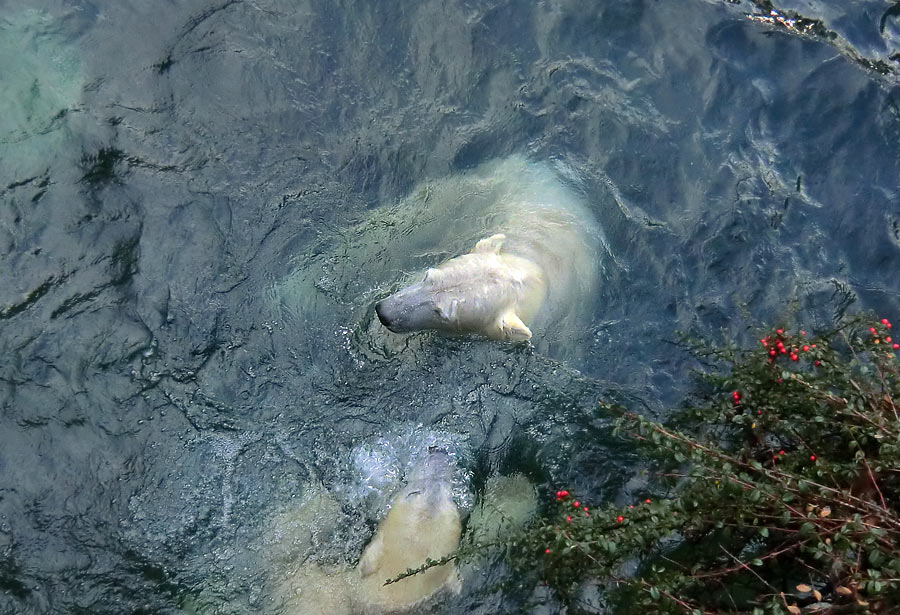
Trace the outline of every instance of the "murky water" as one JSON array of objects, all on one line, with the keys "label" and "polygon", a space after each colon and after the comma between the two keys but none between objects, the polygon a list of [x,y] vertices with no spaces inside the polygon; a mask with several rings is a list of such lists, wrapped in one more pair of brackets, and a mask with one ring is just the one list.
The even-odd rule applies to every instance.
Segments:
[{"label": "murky water", "polygon": [[[468,513],[489,476],[523,471],[540,489],[569,484],[598,500],[619,495],[637,461],[593,413],[595,401],[605,395],[656,413],[677,402],[689,383],[690,360],[672,343],[678,331],[749,338],[754,321],[797,318],[813,329],[851,305],[900,314],[900,91],[895,70],[900,49],[900,12],[887,0],[785,3],[774,17],[745,2],[705,0],[598,2],[433,1],[393,3],[255,0],[165,2],[44,0],[37,3],[0,2],[0,455],[0,613],[272,613],[273,525],[317,484],[330,491],[341,521],[315,541],[317,558],[352,567],[416,455],[432,444],[452,450],[456,503]],[[417,334],[391,341],[375,319],[372,304],[415,271],[373,276],[348,257],[347,246],[366,248],[366,237],[352,235],[418,187],[514,154],[572,172],[560,180],[588,206],[608,243],[592,316],[582,331],[577,364],[530,347]],[[479,593],[499,571],[473,573],[460,596],[434,608],[441,613],[496,613],[516,607],[516,597]],[[274,298],[299,273],[314,282],[303,300],[315,309],[288,311]],[[444,254],[413,252],[396,241],[407,268],[427,267]],[[808,31],[786,23],[796,13],[820,21]]]}]

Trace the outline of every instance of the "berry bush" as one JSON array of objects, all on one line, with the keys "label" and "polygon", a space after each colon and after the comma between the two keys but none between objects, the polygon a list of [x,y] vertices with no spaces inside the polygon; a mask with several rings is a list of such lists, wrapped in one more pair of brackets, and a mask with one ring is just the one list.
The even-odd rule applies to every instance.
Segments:
[{"label": "berry bush", "polygon": [[701,375],[696,396],[663,424],[618,407],[601,403],[600,412],[616,414],[618,434],[633,441],[652,461],[648,491],[632,504],[592,506],[564,488],[551,495],[547,515],[501,544],[502,553],[519,582],[531,583],[554,595],[567,612],[730,614],[740,615],[790,614],[900,613],[900,375],[889,320],[858,315],[817,336],[781,328],[761,333],[755,349],[686,342],[710,368]]}]

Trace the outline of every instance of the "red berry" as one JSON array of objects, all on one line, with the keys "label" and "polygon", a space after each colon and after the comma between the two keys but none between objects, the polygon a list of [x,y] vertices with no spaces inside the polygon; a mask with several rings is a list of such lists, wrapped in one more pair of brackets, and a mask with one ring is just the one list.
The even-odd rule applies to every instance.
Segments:
[{"label": "red berry", "polygon": [[549,554],[550,553],[550,549],[548,548],[546,549],[545,550],[545,554]]},{"label": "red berry", "polygon": [[567,522],[571,522],[572,518],[571,516],[567,516],[566,519]]},{"label": "red berry", "polygon": [[874,334],[876,333],[876,329],[873,327],[869,329],[870,334],[871,333]]},{"label": "red berry", "polygon": [[576,501],[572,503],[575,508],[577,508],[581,505],[580,504],[578,501]]},{"label": "red berry", "polygon": [[792,353],[790,356],[790,358],[792,361],[796,361],[798,360],[798,356],[797,355]]},{"label": "red berry", "polygon": [[884,318],[881,321],[882,324],[884,325],[888,325],[889,323],[888,319]]},{"label": "red berry", "polygon": [[817,360],[814,363],[815,366],[818,367],[821,365],[821,361]]},{"label": "red berry", "polygon": [[810,347],[808,345],[804,345],[802,348],[803,351],[805,352],[810,350]]},{"label": "red berry", "polygon": [[783,329],[778,329],[777,328],[776,333],[780,335],[783,334]]},{"label": "red berry", "polygon": [[815,461],[816,459],[816,455],[812,454],[814,455],[810,455],[809,459],[811,460],[809,461]]},{"label": "red berry", "polygon": [[784,450],[782,448],[780,451],[779,449],[778,455],[784,455],[786,454]]},{"label": "red berry", "polygon": [[806,334],[806,332],[801,330],[800,333],[801,336],[805,336]]},{"label": "red berry", "polygon": [[892,342],[892,338],[889,336],[887,336],[884,338],[885,342],[889,342],[888,343]]},{"label": "red berry", "polygon": [[649,499],[645,499],[645,502],[646,504],[650,504],[651,503],[651,499],[647,498]]},{"label": "red berry", "polygon": [[769,351],[769,355],[771,356],[775,356],[777,354],[776,350],[773,349]]},{"label": "red berry", "polygon": [[811,344],[812,349],[813,348],[816,348],[816,344]]},{"label": "red berry", "polygon": [[624,519],[625,518],[621,515],[620,515],[616,518],[617,522],[621,523]]},{"label": "red berry", "polygon": [[900,344],[894,343],[892,347],[896,350],[899,349],[900,349]]}]

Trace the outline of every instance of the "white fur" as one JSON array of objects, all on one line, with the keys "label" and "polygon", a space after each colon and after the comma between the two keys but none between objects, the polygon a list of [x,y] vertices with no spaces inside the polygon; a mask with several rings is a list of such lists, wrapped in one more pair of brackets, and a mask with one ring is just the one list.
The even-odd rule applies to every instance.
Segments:
[{"label": "white fur", "polygon": [[[379,305],[382,321],[395,331],[406,332],[421,329],[435,329],[452,333],[474,333],[493,339],[520,341],[530,339],[536,326],[542,335],[550,329],[569,335],[584,320],[597,276],[602,235],[586,207],[554,172],[517,156],[483,165],[467,174],[434,182],[415,192],[428,194],[427,204],[436,215],[454,216],[458,219],[439,230],[465,235],[474,219],[485,229],[469,251],[428,269],[420,284],[413,284],[383,299]],[[434,236],[436,245],[453,242]],[[415,244],[424,243],[424,237],[418,237]],[[423,308],[422,301],[431,301]]]}]

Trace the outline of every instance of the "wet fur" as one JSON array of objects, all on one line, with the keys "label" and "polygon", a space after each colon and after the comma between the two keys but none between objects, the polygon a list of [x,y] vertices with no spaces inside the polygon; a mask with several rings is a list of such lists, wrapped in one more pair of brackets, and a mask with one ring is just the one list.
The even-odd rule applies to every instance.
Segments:
[{"label": "wet fur", "polygon": [[428,329],[454,334],[475,334],[498,340],[521,341],[531,339],[535,328],[543,335],[552,329],[560,339],[570,335],[583,319],[596,280],[602,236],[588,211],[568,188],[548,169],[516,157],[484,165],[469,175],[432,189],[446,201],[448,194],[465,186],[473,192],[460,203],[461,210],[473,209],[475,201],[484,207],[481,217],[494,232],[481,237],[470,251],[427,270],[423,278],[376,303],[378,318],[392,331],[402,333]]}]

